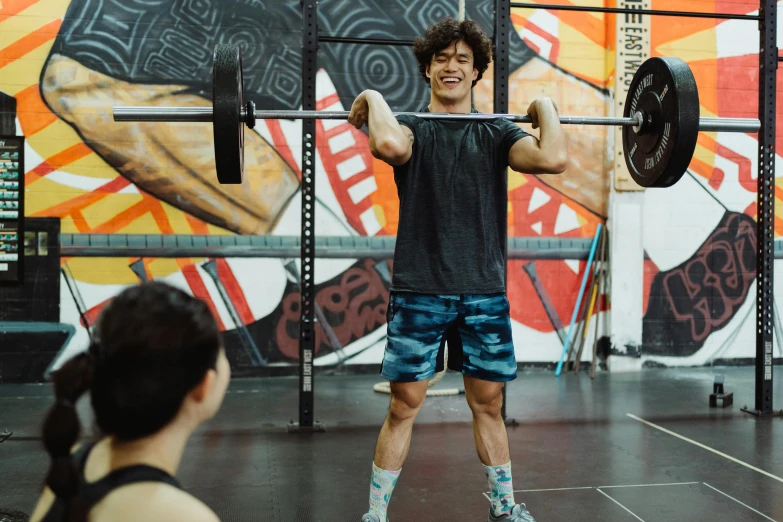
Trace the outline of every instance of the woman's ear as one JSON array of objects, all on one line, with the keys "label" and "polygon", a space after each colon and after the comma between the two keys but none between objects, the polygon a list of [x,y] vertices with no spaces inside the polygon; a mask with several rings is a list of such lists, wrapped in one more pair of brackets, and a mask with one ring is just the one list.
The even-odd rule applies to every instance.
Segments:
[{"label": "woman's ear", "polygon": [[191,390],[189,394],[194,401],[199,404],[205,402],[210,395],[213,388],[214,388],[217,377],[217,372],[213,369],[209,369],[205,374],[201,381]]}]

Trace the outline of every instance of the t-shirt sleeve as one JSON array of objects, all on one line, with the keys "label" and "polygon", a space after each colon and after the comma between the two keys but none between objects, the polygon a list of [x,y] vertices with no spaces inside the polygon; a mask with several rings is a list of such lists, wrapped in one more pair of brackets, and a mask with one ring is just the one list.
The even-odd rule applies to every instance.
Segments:
[{"label": "t-shirt sleeve", "polygon": [[396,116],[398,123],[407,127],[413,132],[414,138],[416,137],[416,127],[419,120],[416,116],[403,114]]},{"label": "t-shirt sleeve", "polygon": [[516,142],[525,137],[531,136],[532,135],[523,130],[513,122],[503,117],[500,122],[501,134],[501,147],[506,157],[510,150]]}]

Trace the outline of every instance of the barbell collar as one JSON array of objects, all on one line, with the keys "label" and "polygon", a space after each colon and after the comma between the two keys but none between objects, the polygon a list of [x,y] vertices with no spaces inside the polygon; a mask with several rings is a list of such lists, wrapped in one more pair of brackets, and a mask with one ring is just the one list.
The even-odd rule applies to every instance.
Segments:
[{"label": "barbell collar", "polygon": [[[209,107],[145,107],[120,106],[112,108],[115,122],[213,122],[213,110]],[[349,111],[277,111],[255,110],[255,120],[272,119],[292,119],[348,120]],[[724,118],[701,118],[699,126],[700,131],[747,132],[758,132],[760,128],[760,121],[756,119]],[[531,118],[527,115],[470,113],[471,114],[461,114],[404,112],[395,112],[394,116],[409,115],[424,119],[465,120],[484,121],[499,118],[506,118],[513,122],[532,123]],[[634,117],[602,117],[560,116],[560,123],[569,125],[624,126],[639,127],[641,114]],[[248,120],[244,109],[241,114],[241,121]]]},{"label": "barbell collar", "polygon": [[761,125],[760,120],[756,119],[728,118],[701,118],[699,122],[699,130],[707,132],[735,132],[739,133],[746,132],[752,133],[760,131]]}]

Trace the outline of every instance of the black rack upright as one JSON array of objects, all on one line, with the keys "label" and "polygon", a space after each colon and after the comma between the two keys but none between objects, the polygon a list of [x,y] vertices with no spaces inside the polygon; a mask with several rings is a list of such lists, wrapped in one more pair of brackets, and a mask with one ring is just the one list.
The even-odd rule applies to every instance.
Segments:
[{"label": "black rack upright", "polygon": [[[299,423],[292,421],[289,425],[289,432],[314,431],[324,431],[324,425],[314,420],[314,381],[315,319],[314,309],[315,291],[314,267],[315,259],[315,182],[316,128],[314,119],[302,119],[301,200],[301,275],[300,279],[301,309],[299,332],[299,366]],[[317,0],[302,0],[302,109],[306,111],[316,111],[316,84],[318,39],[317,22]]]},{"label": "black rack upright", "polygon": [[762,124],[759,134],[759,146],[757,202],[758,211],[757,224],[757,247],[756,270],[757,292],[757,315],[755,377],[755,415],[773,415],[773,321],[780,319],[774,316],[773,296],[774,256],[775,165],[776,113],[776,76],[778,61],[778,51],[776,41],[776,20],[777,0],[761,0],[759,14],[761,18],[759,25],[760,36],[759,73],[759,118]]}]

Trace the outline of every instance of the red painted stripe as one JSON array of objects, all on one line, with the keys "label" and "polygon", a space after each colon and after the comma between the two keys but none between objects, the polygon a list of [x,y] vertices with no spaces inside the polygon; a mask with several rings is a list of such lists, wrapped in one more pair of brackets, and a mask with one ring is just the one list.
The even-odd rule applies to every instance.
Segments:
[{"label": "red painted stripe", "polygon": [[204,301],[208,306],[218,324],[218,326],[221,331],[225,330],[225,326],[203,281],[195,265],[191,264],[186,266],[182,267],[182,273],[186,280],[192,292],[195,297]]},{"label": "red painted stripe", "polygon": [[322,99],[316,101],[316,110],[322,111],[336,104],[340,101],[338,93],[334,93]]},{"label": "red painted stripe", "polygon": [[[332,154],[328,144],[328,140],[321,120],[316,122],[316,137],[320,158],[328,177],[336,198],[345,215],[348,222],[359,234],[366,235],[366,231],[359,216],[373,205],[369,195],[355,204],[347,191],[350,187],[370,177],[374,177],[372,156],[369,147],[369,140],[366,135],[354,127],[350,126],[350,131],[356,143],[355,147],[347,149],[337,154]],[[337,168],[338,164],[357,155],[361,156],[365,165],[365,170],[356,174],[344,181],[340,177]]]},{"label": "red painted stripe", "polygon": [[529,30],[536,35],[541,37],[547,41],[552,44],[551,51],[548,60],[556,64],[559,56],[559,49],[560,45],[559,41],[556,37],[532,23],[528,23],[525,27],[525,29]]},{"label": "red painted stripe", "polygon": [[87,310],[83,317],[80,318],[80,322],[84,328],[88,328],[92,327],[97,321],[103,309],[111,302],[113,298],[110,298]]},{"label": "red painted stripe", "polygon": [[230,299],[237,311],[240,318],[245,325],[252,323],[255,319],[251,311],[243,290],[226,259],[216,259],[216,263],[220,279],[223,284]]}]

